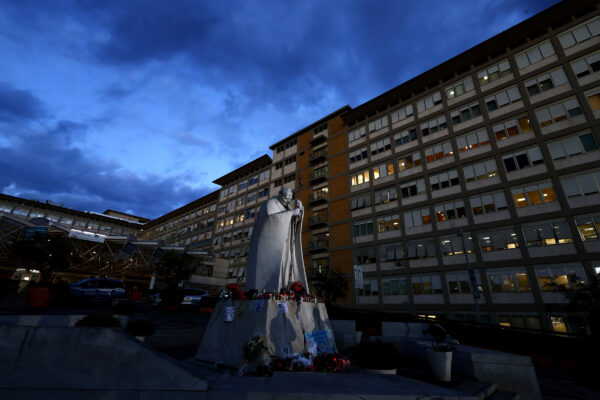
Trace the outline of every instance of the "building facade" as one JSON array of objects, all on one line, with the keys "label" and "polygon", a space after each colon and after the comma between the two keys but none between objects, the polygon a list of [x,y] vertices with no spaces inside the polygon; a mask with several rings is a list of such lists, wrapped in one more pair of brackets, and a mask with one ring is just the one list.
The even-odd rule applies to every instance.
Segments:
[{"label": "building facade", "polygon": [[[557,5],[372,100],[342,115],[346,129],[338,134],[347,142],[342,158],[346,160],[345,170],[330,171],[328,179],[348,186],[348,192],[329,193],[329,206],[348,210],[350,215],[332,212],[328,227],[333,237],[329,249],[334,263],[362,265],[365,281],[355,300],[361,307],[470,320],[475,320],[473,285],[466,266],[467,258],[476,278],[482,319],[509,326],[577,331],[579,327],[568,327],[560,311],[567,299],[551,290],[554,283],[573,287],[600,271],[600,153],[599,149],[600,87],[600,22],[598,4],[589,2],[568,3]],[[330,163],[341,156],[330,153]]]},{"label": "building facade", "polygon": [[483,321],[518,327],[577,332],[580,327],[568,326],[564,318],[565,297],[552,291],[553,284],[573,287],[600,272],[600,4],[592,1],[562,2],[354,109],[347,105],[270,146],[272,157],[265,155],[214,181],[221,189],[139,227],[136,234],[143,239],[210,253],[225,264],[222,283],[243,283],[253,220],[261,205],[283,187],[290,187],[305,206],[303,229],[304,259],[308,277],[335,269],[352,278],[354,266],[361,266],[364,284],[342,301],[370,309],[466,320],[476,319],[475,293]]}]

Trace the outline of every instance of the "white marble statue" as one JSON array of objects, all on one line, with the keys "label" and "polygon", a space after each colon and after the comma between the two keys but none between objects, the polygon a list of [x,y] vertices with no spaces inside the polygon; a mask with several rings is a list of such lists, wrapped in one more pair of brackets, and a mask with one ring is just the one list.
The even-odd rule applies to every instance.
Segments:
[{"label": "white marble statue", "polygon": [[302,203],[298,200],[292,200],[293,194],[289,188],[283,188],[277,197],[270,198],[261,208],[254,223],[247,264],[246,290],[252,289],[272,291],[278,291],[289,286],[292,282],[300,282],[308,292],[308,288],[303,260],[301,237],[302,222],[304,211]]}]

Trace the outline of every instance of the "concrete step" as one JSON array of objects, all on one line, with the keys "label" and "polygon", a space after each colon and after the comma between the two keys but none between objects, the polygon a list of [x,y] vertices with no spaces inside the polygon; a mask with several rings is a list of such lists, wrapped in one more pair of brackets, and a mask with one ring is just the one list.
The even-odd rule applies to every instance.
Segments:
[{"label": "concrete step", "polygon": [[493,383],[469,379],[453,387],[453,389],[468,396],[482,400],[487,399],[496,392],[497,384]]},{"label": "concrete step", "polygon": [[486,399],[489,400],[519,400],[520,398],[519,394],[512,392],[497,390],[491,396]]}]

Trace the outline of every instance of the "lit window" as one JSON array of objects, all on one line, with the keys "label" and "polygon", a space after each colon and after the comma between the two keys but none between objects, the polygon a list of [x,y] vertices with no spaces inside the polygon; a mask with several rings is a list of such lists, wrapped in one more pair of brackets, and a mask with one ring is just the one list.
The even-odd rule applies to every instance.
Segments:
[{"label": "lit window", "polygon": [[551,202],[556,200],[556,195],[553,187],[551,181],[541,182],[542,183],[533,184],[523,187],[515,188],[511,189],[513,199],[517,208],[531,206]]},{"label": "lit window", "polygon": [[496,80],[511,74],[511,70],[509,62],[505,59],[498,63],[478,72],[478,78],[481,86],[485,85]]}]

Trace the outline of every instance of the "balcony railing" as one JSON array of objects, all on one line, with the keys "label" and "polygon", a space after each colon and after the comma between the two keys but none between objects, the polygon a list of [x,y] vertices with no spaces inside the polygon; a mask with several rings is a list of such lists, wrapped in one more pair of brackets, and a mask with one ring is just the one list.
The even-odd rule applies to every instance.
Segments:
[{"label": "balcony railing", "polygon": [[310,183],[313,184],[319,182],[317,181],[322,181],[327,179],[328,173],[328,168],[320,168],[310,173]]},{"label": "balcony railing", "polygon": [[326,147],[319,149],[311,153],[309,157],[311,163],[315,163],[326,159],[328,154],[328,149],[329,148]]},{"label": "balcony railing", "polygon": [[316,204],[322,202],[324,202],[328,200],[328,192],[322,191],[318,191],[313,193],[309,196],[309,204]]},{"label": "balcony railing", "polygon": [[328,222],[328,215],[326,214],[321,214],[319,215],[314,215],[309,218],[309,226],[313,226],[311,227],[322,225],[326,225]]},{"label": "balcony railing", "polygon": [[308,243],[308,250],[310,251],[327,250],[329,247],[329,240],[327,239],[316,239],[318,240],[313,240]]}]

